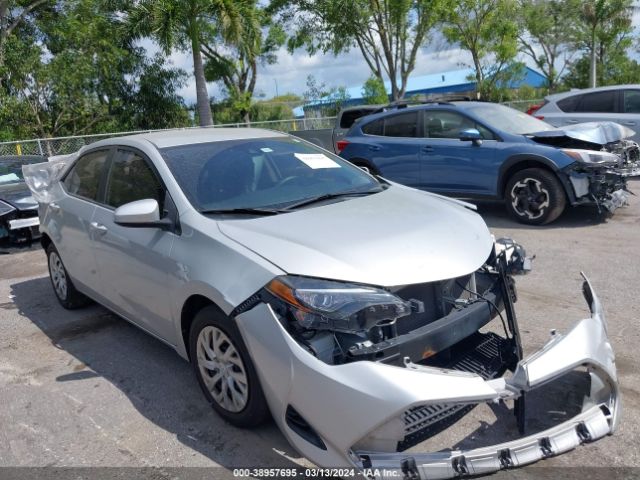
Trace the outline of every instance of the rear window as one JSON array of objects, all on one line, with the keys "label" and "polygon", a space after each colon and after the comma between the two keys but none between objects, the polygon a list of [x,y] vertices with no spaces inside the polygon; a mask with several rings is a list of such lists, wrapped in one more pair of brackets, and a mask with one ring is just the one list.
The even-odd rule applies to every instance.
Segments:
[{"label": "rear window", "polygon": [[356,120],[372,113],[376,109],[371,108],[367,109],[360,109],[343,111],[340,120],[340,128],[349,129],[354,124]]},{"label": "rear window", "polygon": [[564,112],[568,113],[575,112],[578,104],[583,96],[581,95],[575,95],[570,97],[562,99],[557,102],[558,107]]},{"label": "rear window", "polygon": [[583,112],[612,113],[616,112],[615,104],[616,92],[614,91],[605,91],[601,92],[597,92],[584,94],[580,100],[575,111],[578,112]]}]

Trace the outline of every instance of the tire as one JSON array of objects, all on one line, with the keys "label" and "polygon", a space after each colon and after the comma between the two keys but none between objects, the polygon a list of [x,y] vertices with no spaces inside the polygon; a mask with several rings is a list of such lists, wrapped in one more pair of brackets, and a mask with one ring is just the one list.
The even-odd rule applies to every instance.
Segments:
[{"label": "tire", "polygon": [[[255,427],[265,422],[271,416],[254,366],[237,326],[230,319],[214,306],[208,306],[199,311],[192,322],[189,334],[189,350],[192,366],[205,396],[214,409],[223,419],[236,426],[244,428]],[[223,355],[230,353],[227,359],[223,359]],[[204,365],[206,361],[212,369]]]},{"label": "tire", "polygon": [[511,215],[521,223],[532,225],[544,225],[552,222],[560,216],[566,207],[566,196],[562,186],[553,172],[538,168],[527,168],[519,171],[512,175],[507,182],[504,196],[507,209]]},{"label": "tire", "polygon": [[350,160],[351,163],[360,168],[364,170],[372,175],[380,175],[380,171],[374,166],[370,163],[364,160],[354,159],[355,160]]},{"label": "tire", "polygon": [[89,298],[77,290],[68,274],[66,269],[57,250],[53,244],[49,244],[46,250],[50,278],[55,295],[61,305],[66,309],[71,310],[80,308],[86,306],[92,302]]}]

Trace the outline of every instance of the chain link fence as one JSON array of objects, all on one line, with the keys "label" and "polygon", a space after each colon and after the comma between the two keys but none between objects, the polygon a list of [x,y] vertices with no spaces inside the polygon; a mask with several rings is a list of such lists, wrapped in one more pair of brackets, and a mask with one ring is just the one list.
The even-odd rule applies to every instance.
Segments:
[{"label": "chain link fence", "polygon": [[[0,142],[0,156],[15,155],[35,155],[50,156],[74,153],[84,146],[105,139],[121,136],[169,130],[143,130],[145,131],[123,132],[77,136],[46,138],[18,141]],[[332,128],[335,124],[335,117],[324,117],[322,118],[308,118],[245,123],[222,124],[204,128],[262,128],[285,132],[293,131]],[[189,128],[171,130],[189,130]]]},{"label": "chain link fence", "polygon": [[[108,138],[157,131],[167,131],[165,130],[145,130],[147,131],[123,132],[77,136],[49,138],[7,142],[0,143],[0,156],[11,155],[39,155],[48,156],[68,154],[78,151],[83,146]],[[203,128],[244,128],[249,127],[262,128],[285,132],[305,130],[323,129],[334,128],[336,116],[326,116],[317,118],[306,118],[257,122],[222,124]],[[540,99],[503,102],[503,105],[525,112],[532,105],[542,103]]]}]

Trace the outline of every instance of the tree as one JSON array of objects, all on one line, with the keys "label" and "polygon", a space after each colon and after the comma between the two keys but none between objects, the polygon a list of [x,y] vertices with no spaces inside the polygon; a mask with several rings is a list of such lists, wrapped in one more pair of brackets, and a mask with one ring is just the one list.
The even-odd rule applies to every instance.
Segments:
[{"label": "tree", "polygon": [[443,26],[443,34],[448,41],[457,44],[471,54],[479,96],[483,98],[483,92],[492,91],[501,79],[501,72],[512,68],[513,61],[517,53],[517,38],[516,5],[514,0],[459,0],[445,15]]},{"label": "tree", "polygon": [[242,37],[242,15],[244,0],[142,0],[128,12],[128,28],[135,39],[150,36],[156,40],[166,55],[175,48],[192,51],[196,86],[198,118],[201,126],[213,125],[201,50],[203,35],[214,21],[217,25],[220,35],[229,41],[236,41]]},{"label": "tree", "polygon": [[184,83],[186,73],[168,66],[163,58],[148,59],[143,48],[134,45],[120,33],[119,22],[110,5],[92,0],[68,0],[57,5],[57,8],[41,12],[35,21],[20,25],[20,33],[8,39],[5,61],[9,72],[0,91],[0,113],[1,135],[5,138],[45,137],[119,131],[132,129],[190,125],[190,121],[183,101],[176,92]]},{"label": "tree", "polygon": [[245,122],[249,122],[251,118],[251,105],[257,79],[258,65],[271,64],[277,61],[276,50],[285,43],[286,36],[283,30],[279,25],[273,24],[270,17],[264,9],[259,9],[255,3],[249,3],[243,11],[243,35],[235,42],[226,42],[218,31],[213,30],[208,38],[204,38],[201,43],[202,54],[206,57],[205,74],[207,80],[222,83],[234,106],[239,112]]},{"label": "tree", "polygon": [[5,50],[10,37],[21,25],[28,21],[38,7],[47,2],[47,0],[34,0],[27,2],[20,2],[9,0],[0,0],[0,83],[2,82],[3,76],[3,70],[5,55]]},{"label": "tree", "polygon": [[519,8],[521,27],[518,36],[520,51],[531,58],[541,73],[545,76],[548,90],[553,93],[557,88],[559,81],[568,66],[575,52],[576,26],[580,21],[580,12],[581,4],[579,0],[520,0]]},{"label": "tree", "polygon": [[384,104],[388,102],[388,95],[384,84],[377,76],[371,75],[365,82],[362,89],[362,98],[365,104]]},{"label": "tree", "polygon": [[418,51],[424,44],[431,29],[441,17],[441,12],[450,0],[397,0],[389,1],[367,0],[273,0],[271,6],[273,10],[280,12],[282,21],[290,25],[293,31],[288,43],[290,51],[304,46],[310,54],[320,51],[331,52],[336,55],[357,46],[374,76],[383,81],[386,79],[390,82],[392,99],[397,100],[405,95],[408,77],[414,69]]},{"label": "tree", "polygon": [[582,4],[580,31],[581,38],[580,42],[589,54],[590,61],[589,78],[589,87],[596,87],[598,57],[604,57],[603,49],[609,48],[612,44],[617,43],[616,48],[625,49],[630,45],[629,37],[632,32],[632,0],[591,0]]}]

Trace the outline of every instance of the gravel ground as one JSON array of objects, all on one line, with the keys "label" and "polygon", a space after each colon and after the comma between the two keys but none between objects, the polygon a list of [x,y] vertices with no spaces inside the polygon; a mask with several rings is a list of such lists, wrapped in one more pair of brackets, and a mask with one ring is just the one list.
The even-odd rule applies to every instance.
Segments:
[{"label": "gravel ground", "polygon": [[[97,305],[69,313],[58,305],[47,277],[45,255],[36,247],[0,256],[0,467],[163,467],[173,476],[171,467],[217,467],[216,476],[230,477],[232,467],[292,467],[306,464],[271,423],[253,431],[235,429],[216,416],[204,400],[188,364],[166,346]],[[516,477],[539,476],[553,478],[547,467],[640,467],[638,440],[640,428],[640,374],[637,368],[640,352],[638,288],[640,281],[640,258],[636,253],[640,230],[640,198],[632,198],[630,207],[619,210],[612,218],[605,218],[588,208],[570,210],[549,227],[529,228],[510,221],[501,205],[481,205],[479,209],[496,237],[511,236],[536,255],[532,274],[517,279],[520,298],[516,306],[526,352],[533,352],[545,343],[552,327],[562,331],[589,313],[582,297],[580,271],[587,273],[606,309],[611,339],[615,349],[624,405],[623,421],[615,435],[520,471]],[[481,406],[456,426],[427,443],[438,448],[489,444],[515,432],[513,416]],[[571,414],[571,386],[566,382],[529,401],[529,428],[549,418],[559,420]],[[13,478],[12,470],[0,469],[0,477]],[[637,477],[640,471],[633,469],[628,478]],[[640,181],[630,186],[640,192]]]}]

